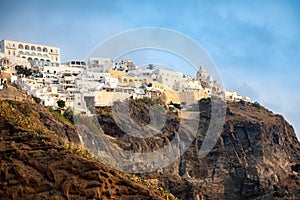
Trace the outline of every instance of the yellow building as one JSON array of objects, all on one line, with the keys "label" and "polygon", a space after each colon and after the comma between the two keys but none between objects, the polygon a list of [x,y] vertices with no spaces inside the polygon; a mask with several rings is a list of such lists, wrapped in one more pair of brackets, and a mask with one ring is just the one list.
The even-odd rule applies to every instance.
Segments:
[{"label": "yellow building", "polygon": [[141,86],[141,83],[139,79],[137,78],[139,77],[124,76],[119,79],[119,83],[120,83],[127,86]]},{"label": "yellow building", "polygon": [[184,103],[186,105],[190,105],[196,103],[201,99],[204,98],[208,98],[209,96],[208,92],[205,91],[201,92],[179,92],[172,90],[165,90],[163,93],[163,101],[167,104],[173,103],[174,104],[180,104]]},{"label": "yellow building", "polygon": [[110,70],[109,73],[112,78],[118,78],[119,79],[125,75],[125,72],[124,71]]},{"label": "yellow building", "polygon": [[134,90],[129,88],[125,89],[112,89],[111,88],[104,90],[95,92],[95,96],[94,100],[95,102],[95,106],[112,106],[114,101],[122,101],[129,98],[133,94]]},{"label": "yellow building", "polygon": [[181,104],[180,97],[178,92],[173,90],[166,90],[163,92],[163,96],[162,99],[165,103],[166,104],[172,104],[170,103],[177,104]]},{"label": "yellow building", "polygon": [[151,84],[153,88],[158,89],[160,92],[164,92],[164,85],[155,81],[154,81],[151,79],[146,79],[144,80],[146,84]]}]

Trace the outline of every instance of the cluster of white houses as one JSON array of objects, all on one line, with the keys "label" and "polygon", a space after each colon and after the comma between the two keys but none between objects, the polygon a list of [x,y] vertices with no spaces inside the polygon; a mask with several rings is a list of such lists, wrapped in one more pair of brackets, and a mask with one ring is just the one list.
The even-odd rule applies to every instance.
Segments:
[{"label": "cluster of white houses", "polygon": [[[200,67],[195,77],[188,76],[178,72],[166,69],[156,69],[151,65],[146,68],[142,68],[127,60],[122,59],[115,61],[110,58],[89,58],[88,62],[75,60],[64,63],[60,63],[60,48],[52,46],[35,44],[10,40],[2,40],[0,43],[0,66],[5,72],[10,74],[11,81],[18,84],[31,95],[41,98],[43,105],[55,107],[58,100],[64,100],[67,107],[75,108],[76,111],[89,114],[89,111],[86,106],[86,98],[91,98],[95,106],[108,106],[117,100],[122,100],[130,97],[135,98],[148,97],[152,98],[163,97],[166,104],[172,103],[179,104],[188,104],[200,99],[210,97],[212,90],[220,92],[224,90],[208,75],[203,67]],[[35,73],[30,76],[17,76],[15,69],[16,66],[22,66],[28,69],[34,69]],[[240,101],[238,100],[251,101],[246,97],[242,97],[235,92],[225,91],[226,99],[232,101]]]}]

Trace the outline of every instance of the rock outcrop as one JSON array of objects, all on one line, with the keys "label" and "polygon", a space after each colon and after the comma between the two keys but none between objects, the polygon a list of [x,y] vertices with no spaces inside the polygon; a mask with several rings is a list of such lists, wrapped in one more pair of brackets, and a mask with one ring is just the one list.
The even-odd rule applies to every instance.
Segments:
[{"label": "rock outcrop", "polygon": [[[137,174],[138,177],[118,171],[100,162],[80,145],[80,138],[77,133],[74,126],[59,115],[38,104],[31,98],[17,91],[0,91],[0,155],[1,159],[0,168],[0,199],[149,199],[166,199],[165,191],[169,191],[179,198],[186,199],[294,199],[300,199],[300,146],[293,129],[281,116],[275,114],[256,104],[241,102],[227,104],[226,118],[222,133],[212,151],[205,158],[198,158],[198,151],[204,139],[210,119],[210,101],[201,101],[200,110],[200,121],[199,132],[192,144],[183,155],[168,166],[153,172]],[[178,131],[180,124],[180,110],[174,108],[168,112],[165,124],[161,133],[153,137],[143,139],[130,136],[124,132],[116,124],[109,108],[96,109],[105,137],[114,142],[116,148],[136,152],[149,152],[159,149],[170,142]],[[137,123],[143,125],[150,123],[149,108],[154,102],[147,103],[139,102],[131,106],[130,115]],[[85,137],[96,139],[87,131]],[[96,144],[94,139],[89,145]]]},{"label": "rock outcrop", "polygon": [[42,106],[34,102],[34,99],[14,90],[4,90],[0,92],[0,157],[1,161],[0,166],[0,199],[89,199],[164,199],[168,196],[173,199],[171,195],[162,195],[160,190],[154,189],[136,181],[132,175],[119,172],[101,163],[80,146],[80,140],[75,130],[75,127],[55,112],[49,112],[49,109]]},{"label": "rock outcrop", "polygon": [[[159,179],[159,185],[169,190],[179,198],[186,199],[255,199],[300,198],[300,178],[299,174],[300,158],[300,146],[295,134],[293,127],[286,122],[282,116],[274,114],[259,105],[245,102],[228,103],[227,108],[226,119],[222,133],[218,141],[211,152],[204,158],[198,158],[198,150],[202,143],[210,120],[210,103],[206,101],[200,105],[201,113],[201,122],[203,126],[200,126],[199,134],[197,138],[183,156],[167,167],[157,172],[139,174],[146,179]],[[167,144],[172,139],[172,135],[178,130],[179,118],[173,115],[168,118],[159,139],[155,139],[149,138],[143,139],[131,137],[122,131],[114,122],[113,118],[99,110],[99,120],[105,133],[115,138],[120,147],[126,150],[130,150],[136,152],[150,152],[154,149],[158,149]],[[134,113],[140,113],[135,116],[137,122],[141,119],[148,119],[143,115],[147,114],[147,105],[146,108],[136,107]]]}]

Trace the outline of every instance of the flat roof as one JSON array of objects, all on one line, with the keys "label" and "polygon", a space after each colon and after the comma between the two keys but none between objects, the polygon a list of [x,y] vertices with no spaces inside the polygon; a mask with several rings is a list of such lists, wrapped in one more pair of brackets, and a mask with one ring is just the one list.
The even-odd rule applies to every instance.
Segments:
[{"label": "flat roof", "polygon": [[59,48],[60,50],[60,47],[49,45],[34,43],[28,42],[24,42],[15,40],[3,39],[4,40],[0,40],[2,41],[0,42],[7,41],[15,42],[28,44],[35,45],[46,46],[50,47]]}]

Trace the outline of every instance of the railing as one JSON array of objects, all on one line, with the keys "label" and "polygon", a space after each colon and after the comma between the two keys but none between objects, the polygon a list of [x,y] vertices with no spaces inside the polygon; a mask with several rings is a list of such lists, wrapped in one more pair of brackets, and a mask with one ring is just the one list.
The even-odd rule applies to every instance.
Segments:
[{"label": "railing", "polygon": [[6,45],[6,48],[11,49],[15,49],[17,48],[11,45]]}]

